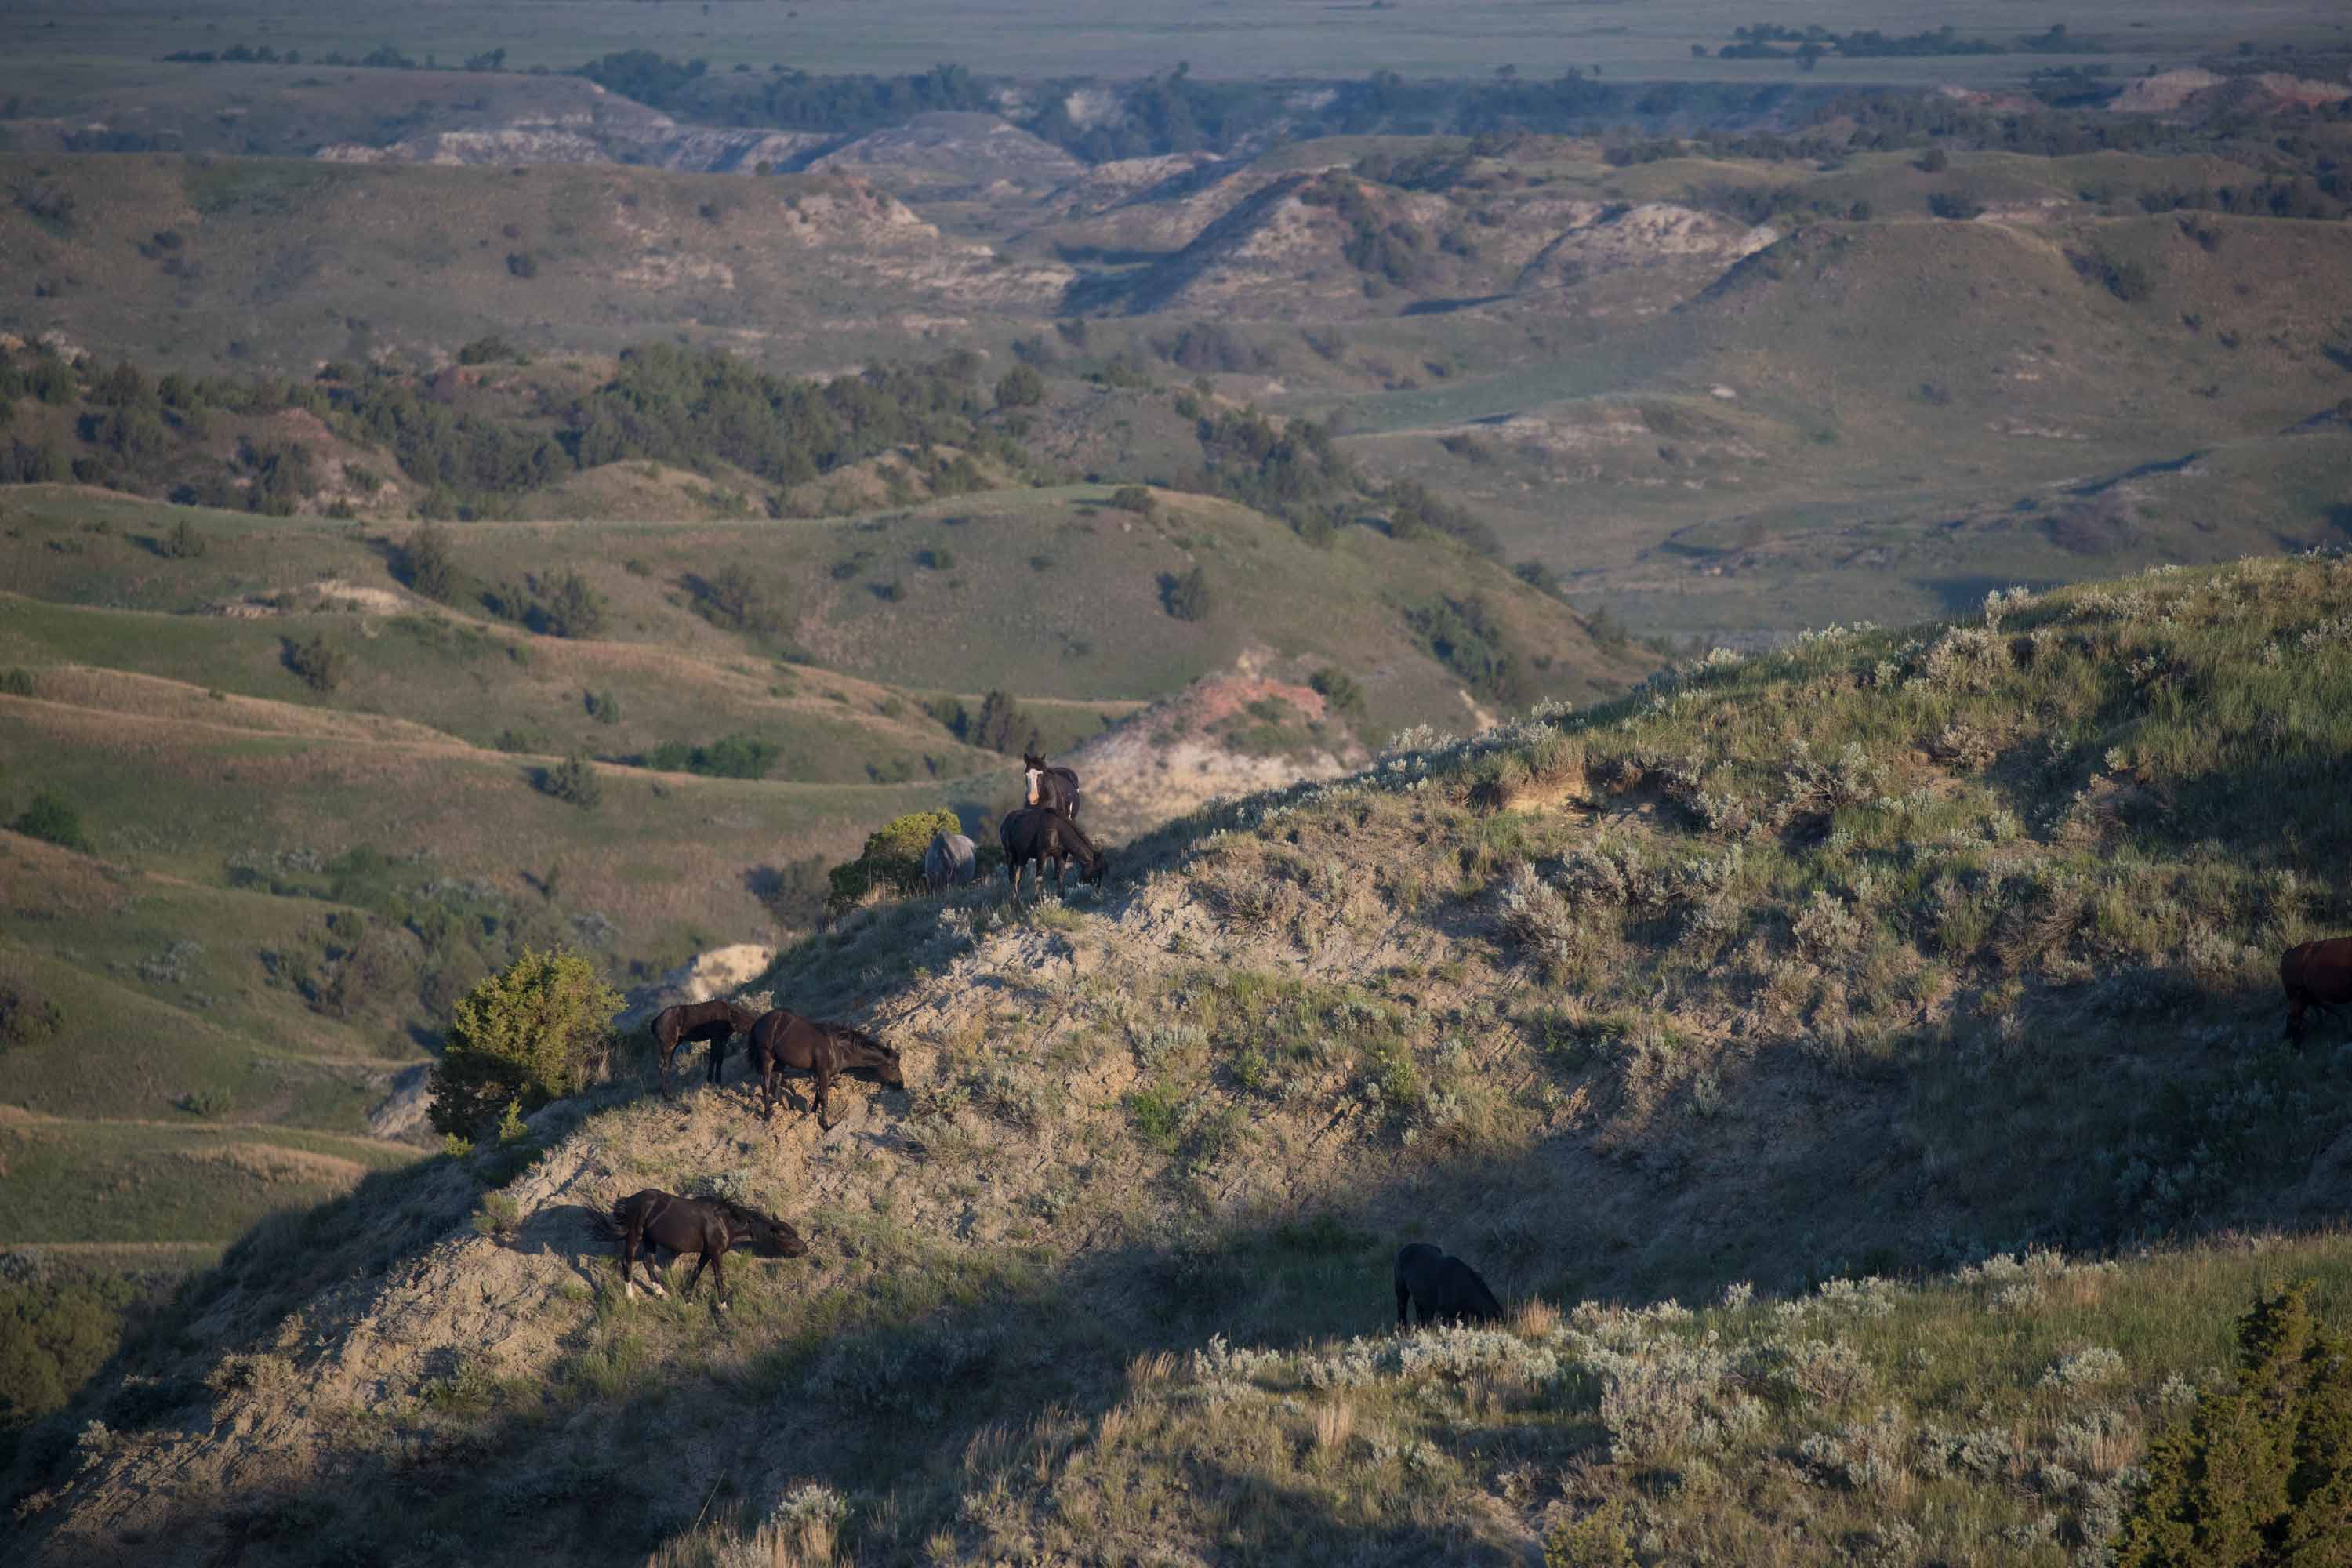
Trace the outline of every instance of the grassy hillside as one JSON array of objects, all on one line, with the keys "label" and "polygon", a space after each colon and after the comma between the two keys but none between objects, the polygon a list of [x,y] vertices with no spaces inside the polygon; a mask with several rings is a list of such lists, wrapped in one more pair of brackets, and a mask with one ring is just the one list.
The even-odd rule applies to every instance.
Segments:
[{"label": "grassy hillside", "polygon": [[899,347],[924,330],[907,312],[969,326],[973,316],[1050,310],[1067,269],[1004,266],[955,245],[895,201],[856,182],[818,176],[760,181],[604,166],[440,167],[142,154],[0,155],[0,184],[16,194],[0,216],[0,245],[37,288],[0,306],[0,328],[29,338],[52,333],[110,360],[128,355],[161,368],[211,372],[241,363],[305,376],[323,362],[388,351],[434,360],[494,331],[524,348],[602,351],[674,333],[800,369],[835,369]]},{"label": "grassy hillside", "polygon": [[[2341,889],[2312,875],[2352,848],[2336,766],[2352,735],[2352,561],[2318,555],[2016,596],[1952,627],[1832,634],[1748,662],[1722,657],[1610,707],[1395,753],[1365,776],[1212,812],[1131,847],[1101,893],[1013,910],[982,895],[874,910],[787,953],[761,984],[810,1013],[859,1018],[906,1047],[909,1089],[853,1089],[830,1136],[791,1111],[763,1128],[735,1085],[670,1108],[614,1089],[545,1112],[522,1175],[431,1161],[247,1240],[17,1463],[33,1552],[57,1561],[193,1560],[235,1542],[256,1562],[343,1539],[399,1557],[527,1528],[536,1549],[601,1560],[727,1561],[745,1545],[788,1561],[1086,1553],[1506,1562],[1596,1510],[1639,1559],[2063,1561],[2111,1530],[2147,1440],[2227,1367],[2230,1321],[2272,1277],[2316,1276],[2318,1311],[2340,1316],[2352,1279],[2336,1225],[2352,1157],[2340,1028],[2280,1044],[2277,950],[2352,921]],[[646,1184],[723,1190],[777,1209],[814,1236],[808,1259],[734,1264],[736,1310],[621,1299],[585,1210]],[[1390,1250],[1418,1237],[1469,1257],[1520,1310],[1509,1329],[1384,1342]],[[694,1485],[652,1460],[699,1455]]]}]

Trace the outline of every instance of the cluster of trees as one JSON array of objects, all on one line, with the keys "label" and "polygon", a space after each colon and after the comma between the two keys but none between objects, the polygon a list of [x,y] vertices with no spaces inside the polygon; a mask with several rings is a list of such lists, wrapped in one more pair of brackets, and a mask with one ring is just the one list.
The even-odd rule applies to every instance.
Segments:
[{"label": "cluster of trees", "polygon": [[1446,595],[1406,611],[1406,620],[1434,658],[1454,672],[1471,691],[1491,701],[1517,705],[1532,700],[1526,659],[1485,597],[1475,593],[1461,600]]},{"label": "cluster of trees", "polygon": [[[299,65],[304,62],[300,50],[278,51],[272,46],[238,44],[216,50],[180,50],[160,57],[169,63],[238,64],[249,63]],[[388,43],[362,56],[347,56],[336,50],[314,58],[312,63],[320,66],[411,70],[437,70],[445,68],[430,52],[422,61],[404,54]],[[503,71],[508,50],[501,47],[465,58],[462,68],[472,73]]]},{"label": "cluster of trees", "polygon": [[[1908,35],[1888,35],[1874,27],[1841,34],[1817,25],[1800,27],[1773,23],[1759,23],[1735,28],[1732,41],[1717,51],[1721,58],[1791,58],[1807,67],[1831,53],[1851,58],[2005,55],[2011,52],[2012,46],[1987,38],[1963,37],[1950,24]],[[2045,33],[2019,37],[2013,47],[2026,52],[2067,54],[2101,52],[2098,42],[2072,36],[2063,24],[2053,24]]]},{"label": "cluster of trees", "polygon": [[[980,387],[978,357],[961,353],[930,365],[886,367],[823,383],[771,376],[728,355],[659,345],[625,352],[614,378],[559,409],[553,425],[461,406],[439,380],[336,362],[308,384],[272,378],[151,378],[128,363],[102,372],[92,361],[73,364],[46,349],[0,354],[0,430],[10,424],[18,400],[79,408],[77,450],[52,437],[0,447],[0,483],[79,479],[200,504],[288,514],[322,488],[313,452],[298,441],[249,437],[226,466],[198,448],[222,413],[258,417],[293,407],[311,412],[345,439],[387,448],[402,473],[428,491],[422,509],[430,517],[499,516],[521,497],[592,465],[643,458],[697,468],[724,461],[785,487],[898,447],[959,447],[960,456],[923,461],[923,477],[940,494],[984,488],[979,457],[1018,470],[1027,464],[1018,446],[982,422],[992,410]],[[1017,408],[1045,395],[1034,372],[997,384],[994,405]],[[468,345],[478,360],[503,345]]]}]

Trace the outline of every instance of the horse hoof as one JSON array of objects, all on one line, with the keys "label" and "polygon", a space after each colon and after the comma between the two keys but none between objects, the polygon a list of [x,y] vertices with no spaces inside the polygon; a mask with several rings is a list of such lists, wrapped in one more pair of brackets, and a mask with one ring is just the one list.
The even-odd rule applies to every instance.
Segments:
[{"label": "horse hoof", "polygon": [[635,1282],[625,1282],[625,1299],[631,1300],[636,1299],[639,1293]]},{"label": "horse hoof", "polygon": [[715,1303],[715,1310],[723,1312],[729,1310],[730,1303],[727,1300],[721,1300]]}]

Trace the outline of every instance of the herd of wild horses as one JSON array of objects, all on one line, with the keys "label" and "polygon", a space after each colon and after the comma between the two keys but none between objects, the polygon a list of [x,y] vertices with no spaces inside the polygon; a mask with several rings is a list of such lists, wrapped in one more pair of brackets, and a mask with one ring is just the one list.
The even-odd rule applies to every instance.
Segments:
[{"label": "herd of wild horses", "polygon": [[[782,1007],[760,1016],[730,1001],[714,1000],[667,1007],[653,1019],[651,1031],[658,1051],[662,1096],[669,1099],[671,1066],[681,1043],[709,1041],[708,1082],[719,1084],[730,1040],[743,1034],[759,1079],[763,1119],[772,1119],[786,1067],[813,1075],[816,1085],[810,1107],[826,1130],[829,1094],[839,1075],[870,1069],[888,1088],[905,1087],[898,1049],[855,1027],[809,1019]],[[792,1226],[728,1199],[691,1199],[648,1188],[619,1202],[608,1215],[627,1294],[635,1294],[635,1268],[641,1248],[698,1253],[699,1261],[681,1289],[689,1295],[707,1266],[713,1273],[720,1308],[727,1305],[722,1257],[735,1247],[784,1258],[804,1255],[807,1246]],[[1000,831],[1009,881],[1017,897],[1023,867],[1035,865],[1033,888],[1041,888],[1046,863],[1052,861],[1058,889],[1066,861],[1075,858],[1089,882],[1103,875],[1108,859],[1077,828],[1081,788],[1076,773],[1026,754],[1027,803],[1006,816]],[[1496,1321],[1504,1310],[1475,1268],[1425,1243],[1412,1243],[1396,1254],[1392,1275],[1400,1327],[1407,1325],[1409,1304],[1422,1323]],[[2352,936],[2297,944],[2284,954],[2279,973],[2288,1005],[2287,1037],[2300,1043],[2306,1014],[2352,1005]],[[934,891],[976,879],[978,857],[971,840],[961,834],[940,833],[929,847],[923,863],[924,880]],[[662,1294],[649,1255],[646,1270],[651,1289]]]}]

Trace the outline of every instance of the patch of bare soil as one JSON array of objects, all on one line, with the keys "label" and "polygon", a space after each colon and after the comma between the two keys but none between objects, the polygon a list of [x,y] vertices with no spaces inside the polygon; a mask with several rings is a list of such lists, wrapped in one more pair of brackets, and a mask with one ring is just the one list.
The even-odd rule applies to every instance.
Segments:
[{"label": "patch of bare soil", "polygon": [[1065,759],[1084,780],[1086,823],[1098,837],[1113,842],[1130,838],[1216,800],[1339,775],[1365,760],[1364,751],[1342,731],[1331,734],[1329,744],[1272,754],[1255,754],[1233,749],[1215,731],[1245,715],[1251,704],[1275,700],[1309,722],[1327,720],[1325,700],[1310,688],[1255,674],[1255,661],[1245,660],[1243,671],[1202,678],[1175,696],[1150,706],[1083,744]]}]

